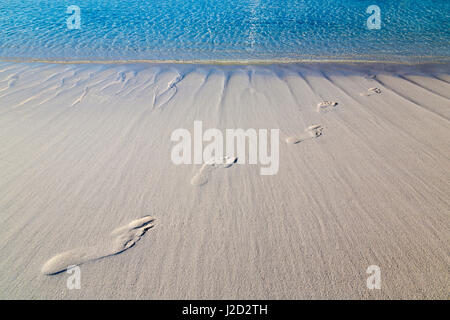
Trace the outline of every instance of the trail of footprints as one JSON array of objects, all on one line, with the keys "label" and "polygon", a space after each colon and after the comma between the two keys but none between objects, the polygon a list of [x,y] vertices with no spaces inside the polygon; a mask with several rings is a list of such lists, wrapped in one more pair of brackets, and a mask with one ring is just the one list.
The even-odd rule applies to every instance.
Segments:
[{"label": "trail of footprints", "polygon": [[[319,124],[315,124],[317,125],[312,125],[307,128],[304,132],[294,136],[287,137],[284,141],[288,144],[297,144],[304,141],[322,136],[323,132],[323,126]],[[317,104],[317,112],[329,112],[333,110],[339,103],[335,101],[323,101]]]},{"label": "trail of footprints", "polygon": [[[235,157],[229,157],[227,156],[220,159],[213,159],[204,163],[200,169],[194,176],[191,180],[191,185],[196,186],[201,186],[206,184],[209,180],[212,174],[216,169],[223,168],[229,168],[239,160]],[[303,141],[321,136],[323,131],[323,126],[319,125],[313,125],[309,127],[302,133],[298,135],[286,138],[286,143],[291,144],[297,144]],[[318,104],[318,112],[323,111],[327,112],[338,105],[338,103],[333,101],[324,101]]]},{"label": "trail of footprints", "polygon": [[[207,183],[213,171],[214,171],[218,168],[228,168],[237,162],[237,158],[227,157],[220,159],[214,159],[206,162],[191,180],[191,184],[194,186],[201,186]],[[297,144],[304,141],[322,136],[323,132],[323,126],[319,124],[308,126],[308,128],[302,133],[294,136],[287,137],[284,141],[288,144]],[[317,112],[331,112],[339,103],[335,101],[323,101],[317,104]],[[366,96],[370,96],[374,94],[380,94],[381,90],[375,87],[374,88],[370,88],[365,92],[360,94]],[[376,78],[373,75],[370,79]]]},{"label": "trail of footprints", "polygon": [[154,226],[154,219],[148,215],[132,221],[128,224],[112,231],[110,235],[111,239],[109,242],[92,247],[84,247],[75,249],[58,254],[45,263],[41,270],[43,274],[52,275],[66,271],[68,267],[76,265],[78,266],[84,263],[97,260],[122,253],[135,245],[148,230]]},{"label": "trail of footprints", "polygon": [[[298,135],[286,138],[286,143],[291,144],[297,144],[303,141],[322,136],[323,132],[323,126],[319,125],[314,125],[310,126],[302,133]],[[338,102],[334,101],[323,101],[317,104],[317,112],[328,112],[333,110],[337,105],[338,107]],[[373,87],[360,94],[362,96],[369,96],[377,94],[381,94],[381,88]],[[376,75],[366,76],[366,79],[371,80],[375,79]]]},{"label": "trail of footprints", "polygon": [[[113,240],[108,243],[92,247],[83,247],[61,253],[47,261],[41,270],[43,274],[50,275],[61,273],[71,266],[78,265],[88,262],[119,254],[134,246],[148,230],[154,226],[154,219],[148,215],[141,218],[134,220],[127,225],[118,228],[112,231],[110,235]],[[229,168],[238,161],[237,157],[225,157],[208,161],[204,164],[191,180],[192,186],[201,186],[207,183],[215,170]],[[287,144],[297,144],[307,140],[320,137],[323,133],[323,125],[317,124],[308,127],[303,133],[289,137],[285,140]],[[333,110],[338,104],[338,102],[332,101],[322,101],[317,106],[317,112],[328,112]],[[365,92],[361,93],[362,96],[369,96],[382,93],[380,89],[376,88],[370,88]]]},{"label": "trail of footprints", "polygon": [[[69,267],[76,266],[86,263],[122,253],[135,245],[148,230],[154,226],[154,219],[149,216],[144,216],[112,231],[110,235],[110,240],[106,243],[91,247],[83,247],[67,251],[56,255],[46,262],[42,267],[41,272],[46,275],[54,275],[66,271]],[[207,183],[214,170],[221,168],[228,168],[237,162],[237,157],[224,157],[219,159],[213,159],[205,163],[196,175],[191,180],[191,185],[199,186]]]}]

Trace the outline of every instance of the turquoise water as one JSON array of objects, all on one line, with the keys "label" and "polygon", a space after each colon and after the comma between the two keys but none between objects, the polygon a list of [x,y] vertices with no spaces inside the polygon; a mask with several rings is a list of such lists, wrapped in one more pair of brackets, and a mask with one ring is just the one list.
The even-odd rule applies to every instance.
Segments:
[{"label": "turquoise water", "polygon": [[[343,59],[414,60],[433,59],[450,56],[450,0],[327,0],[123,0],[51,0],[47,1],[31,0],[0,0],[0,57],[13,58],[85,60],[142,60],[259,60]],[[381,29],[368,30],[366,23],[369,16],[366,12],[367,7],[375,4],[381,9]],[[79,5],[81,21],[80,29],[68,29],[66,20],[70,15],[65,12],[69,5]]]}]

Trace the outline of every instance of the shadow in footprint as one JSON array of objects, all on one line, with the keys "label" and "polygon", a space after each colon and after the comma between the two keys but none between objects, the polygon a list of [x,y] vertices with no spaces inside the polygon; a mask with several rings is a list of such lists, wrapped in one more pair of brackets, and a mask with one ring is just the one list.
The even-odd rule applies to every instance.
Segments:
[{"label": "shadow in footprint", "polygon": [[154,219],[148,215],[141,218],[134,220],[127,225],[116,229],[109,234],[113,237],[111,242],[102,247],[102,246],[78,248],[73,250],[67,251],[57,255],[52,258],[45,263],[41,270],[45,275],[54,275],[65,271],[69,266],[78,265],[91,261],[99,260],[103,258],[121,253],[135,245],[148,230],[154,226]]}]

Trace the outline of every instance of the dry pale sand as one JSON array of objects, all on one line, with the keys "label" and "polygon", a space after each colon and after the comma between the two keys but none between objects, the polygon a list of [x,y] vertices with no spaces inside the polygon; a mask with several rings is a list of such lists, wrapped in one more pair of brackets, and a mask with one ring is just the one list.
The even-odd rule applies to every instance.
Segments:
[{"label": "dry pale sand", "polygon": [[[55,64],[2,62],[0,66],[0,298],[100,298],[200,299],[395,298],[450,298],[450,66],[445,64],[406,66],[389,64],[357,65],[327,64],[232,66],[124,64]],[[280,165],[278,175],[260,176],[259,165],[231,164],[227,166],[175,165],[170,161],[172,131],[181,127],[192,131],[194,120],[202,120],[204,128],[280,129]],[[61,264],[81,262],[81,290],[69,290],[65,287],[68,276]],[[381,267],[382,290],[367,290],[368,265]],[[207,172],[207,179],[193,179]]]}]

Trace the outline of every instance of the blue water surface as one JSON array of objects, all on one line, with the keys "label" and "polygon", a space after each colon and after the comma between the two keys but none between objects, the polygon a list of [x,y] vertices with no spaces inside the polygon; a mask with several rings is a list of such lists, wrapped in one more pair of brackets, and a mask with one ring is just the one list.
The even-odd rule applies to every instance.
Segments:
[{"label": "blue water surface", "polygon": [[[412,60],[434,59],[450,56],[450,0],[213,0],[0,0],[0,57],[32,59],[101,60],[245,60],[349,59]],[[369,15],[365,10],[371,5],[377,5],[381,11],[381,29],[369,30],[366,24]],[[68,29],[66,9],[70,4],[80,7],[81,24],[79,29]]]}]

